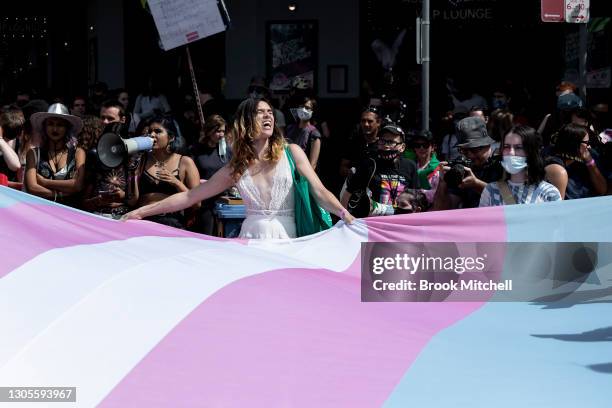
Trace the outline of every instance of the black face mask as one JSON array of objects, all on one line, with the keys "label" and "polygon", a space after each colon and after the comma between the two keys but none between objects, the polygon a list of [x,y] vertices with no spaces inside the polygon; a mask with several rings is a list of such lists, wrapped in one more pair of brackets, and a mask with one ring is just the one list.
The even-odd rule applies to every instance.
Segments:
[{"label": "black face mask", "polygon": [[414,210],[412,208],[408,209],[401,208],[397,207],[396,209],[395,207],[394,213],[399,215],[400,214],[409,214],[414,213]]},{"label": "black face mask", "polygon": [[393,150],[378,150],[378,158],[385,161],[391,161],[396,159],[400,156],[401,152],[400,151],[396,149],[391,149]]}]

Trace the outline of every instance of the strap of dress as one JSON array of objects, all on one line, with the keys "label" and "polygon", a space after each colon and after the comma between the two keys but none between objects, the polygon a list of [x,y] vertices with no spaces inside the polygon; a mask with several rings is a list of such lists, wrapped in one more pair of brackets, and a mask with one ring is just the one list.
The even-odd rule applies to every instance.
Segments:
[{"label": "strap of dress", "polygon": [[506,181],[501,180],[497,182],[502,198],[504,204],[507,205],[515,205],[516,201],[512,194]]},{"label": "strap of dress", "polygon": [[292,175],[295,181],[296,175],[296,167],[289,145],[286,145],[285,148],[286,153],[289,163]]}]

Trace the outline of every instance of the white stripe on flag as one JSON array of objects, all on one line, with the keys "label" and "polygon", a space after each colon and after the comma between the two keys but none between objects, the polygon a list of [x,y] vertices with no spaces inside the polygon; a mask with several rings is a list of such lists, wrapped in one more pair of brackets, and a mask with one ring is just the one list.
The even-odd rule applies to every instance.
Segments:
[{"label": "white stripe on flag", "polygon": [[[267,250],[234,243],[182,238],[143,237],[94,245],[86,245],[50,251],[37,257],[0,280],[0,323],[3,329],[0,339],[0,383],[4,386],[78,386],[78,406],[94,406],[177,324],[205,299],[218,290],[241,278],[280,268],[325,266],[329,269],[340,271],[346,269],[356,258],[365,229],[332,229],[323,238],[280,245],[281,251]],[[303,257],[313,253],[317,255],[304,262]],[[294,251],[299,254],[300,261],[290,256]]]}]

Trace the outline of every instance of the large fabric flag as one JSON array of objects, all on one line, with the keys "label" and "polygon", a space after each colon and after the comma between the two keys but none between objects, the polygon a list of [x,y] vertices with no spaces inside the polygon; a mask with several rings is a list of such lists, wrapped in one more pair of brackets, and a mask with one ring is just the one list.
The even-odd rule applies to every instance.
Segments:
[{"label": "large fabric flag", "polygon": [[[118,222],[101,218],[0,186],[0,387],[76,387],[76,402],[53,403],[53,407],[467,407],[610,407],[612,396],[612,317],[609,291],[585,281],[582,296],[555,302],[432,302],[361,303],[360,288],[361,244],[365,242],[606,242],[612,237],[612,198],[607,197],[528,206],[516,206],[405,215],[361,220],[350,226],[340,224],[315,236],[277,242],[230,240],[207,237],[143,221]],[[598,282],[611,282],[611,253],[599,253]],[[36,403],[15,403],[15,407],[42,406]]]}]

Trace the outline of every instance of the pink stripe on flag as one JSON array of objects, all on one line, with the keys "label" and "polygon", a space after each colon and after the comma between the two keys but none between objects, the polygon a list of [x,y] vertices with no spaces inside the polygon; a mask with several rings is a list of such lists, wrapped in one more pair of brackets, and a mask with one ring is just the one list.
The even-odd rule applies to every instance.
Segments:
[{"label": "pink stripe on flag", "polygon": [[[482,303],[360,303],[360,256],[350,268],[341,274],[325,270],[289,269],[273,271],[243,279],[225,287],[200,305],[156,346],[117,386],[102,403],[102,407],[147,407],[184,406],[263,407],[284,406],[307,407],[369,407],[382,405],[406,371],[432,337],[441,330],[464,318],[480,307]],[[505,241],[506,233],[503,210],[489,209],[483,211],[443,212],[394,218],[367,219],[369,241],[421,242],[426,241]],[[399,229],[388,228],[394,224],[403,224]]]},{"label": "pink stripe on flag", "polygon": [[204,239],[218,239],[188,232],[149,222],[130,222],[124,223],[93,216],[56,205],[17,204],[12,206],[0,209],[0,217],[2,217],[2,228],[0,232],[0,241],[4,255],[0,267],[0,278],[34,257],[44,252],[52,249],[85,244],[93,244],[144,236],[179,237],[188,237]]},{"label": "pink stripe on flag", "polygon": [[[243,279],[219,291],[197,308],[133,369],[102,403],[100,407],[157,407],[180,406],[225,407],[378,407],[385,401],[408,368],[434,334],[479,308],[481,303],[360,303],[360,281],[352,274],[341,274],[323,270],[285,269]],[[359,269],[358,260],[350,269]]]},{"label": "pink stripe on flag", "polygon": [[420,213],[390,217],[375,217],[364,219],[368,226],[368,242],[375,242],[506,242],[506,223],[503,207],[486,207],[488,208],[468,209]]}]

